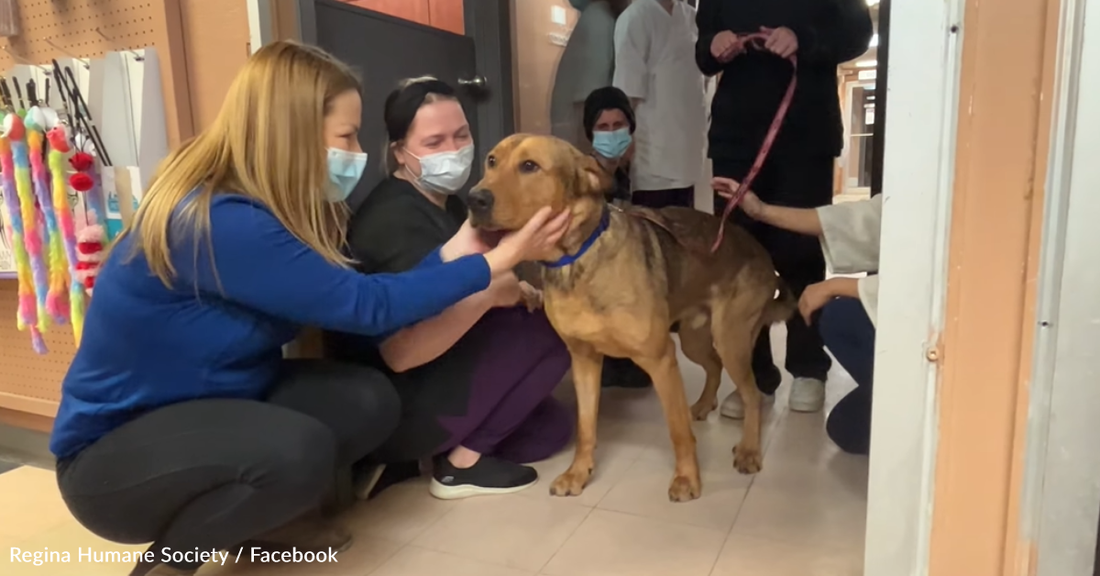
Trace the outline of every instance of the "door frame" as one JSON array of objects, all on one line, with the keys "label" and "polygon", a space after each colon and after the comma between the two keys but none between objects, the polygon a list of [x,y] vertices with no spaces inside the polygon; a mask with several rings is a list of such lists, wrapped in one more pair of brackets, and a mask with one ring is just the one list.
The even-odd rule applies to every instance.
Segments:
[{"label": "door frame", "polygon": [[1094,296],[1100,289],[1100,276],[1095,269],[1094,247],[1100,242],[1100,229],[1094,225],[1100,217],[1100,200],[1094,192],[1100,184],[1100,168],[1094,160],[1100,152],[1100,101],[1082,96],[1100,90],[1100,12],[1087,13],[1084,0],[1063,0],[1060,7],[1058,59],[1050,152],[1046,178],[1033,365],[1031,375],[1023,487],[1021,492],[1019,537],[1029,557],[1016,564],[1017,575],[1054,576],[1094,573],[1100,494],[1100,453],[1095,449],[1096,415],[1100,413],[1100,390],[1096,389],[1097,362],[1093,351],[1100,334],[1100,301]]},{"label": "door frame", "polygon": [[[855,105],[853,96],[855,88],[859,87],[865,89],[870,88],[875,89],[878,84],[876,80],[857,80],[844,83],[845,97],[845,105],[842,111],[843,117],[844,140],[840,165],[842,175],[840,194],[870,194],[871,186],[849,188],[848,183],[848,168],[853,159],[851,143],[855,134],[851,124],[852,112]],[[870,131],[859,133],[865,136],[876,137],[873,123]],[[876,122],[878,112],[878,92],[876,88]],[[872,150],[875,144],[872,138],[871,143]]]},{"label": "door frame", "polygon": [[883,150],[883,215],[880,260],[880,292],[875,361],[876,392],[873,407],[864,572],[866,576],[924,575],[928,573],[937,444],[939,359],[946,304],[948,246],[954,178],[955,147],[965,0],[934,2],[907,0],[892,3],[888,82],[876,79],[876,93],[888,94],[890,104],[884,119],[891,135]]},{"label": "door frame", "polygon": [[[486,78],[489,88],[489,96],[478,101],[478,118],[476,136],[486,150],[515,131],[511,10],[509,0],[464,0],[464,35],[472,39],[474,43],[478,74]],[[298,39],[309,44],[316,44],[316,14],[315,0],[290,0],[297,5],[297,25]],[[269,4],[272,0],[248,0],[250,4],[257,3]],[[262,19],[257,18],[257,26],[263,25]]]}]

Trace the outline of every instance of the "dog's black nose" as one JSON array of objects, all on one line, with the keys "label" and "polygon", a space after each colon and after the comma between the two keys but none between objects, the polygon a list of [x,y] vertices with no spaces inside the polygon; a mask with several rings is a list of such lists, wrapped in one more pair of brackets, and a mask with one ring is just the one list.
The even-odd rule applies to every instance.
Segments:
[{"label": "dog's black nose", "polygon": [[476,189],[471,191],[468,197],[468,204],[471,211],[475,213],[486,214],[490,213],[493,207],[494,201],[494,196],[489,190],[481,189]]}]

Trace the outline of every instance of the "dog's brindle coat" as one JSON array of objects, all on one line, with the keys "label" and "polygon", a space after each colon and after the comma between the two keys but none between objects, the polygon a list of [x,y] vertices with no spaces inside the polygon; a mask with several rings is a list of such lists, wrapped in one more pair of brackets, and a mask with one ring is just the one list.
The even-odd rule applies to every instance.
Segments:
[{"label": "dog's brindle coat", "polygon": [[[656,212],[632,209],[630,214],[612,208],[609,226],[583,255],[570,265],[543,269],[543,298],[548,317],[570,350],[578,405],[578,436],[575,457],[569,469],[551,484],[552,495],[579,495],[593,472],[602,360],[605,355],[632,359],[651,376],[665,413],[675,453],[676,469],[668,494],[672,501],[685,501],[700,497],[701,485],[690,419],[703,420],[716,408],[722,366],[736,382],[746,409],[742,439],[734,450],[734,467],[747,475],[761,470],[761,400],[751,368],[752,350],[761,328],[791,317],[795,302],[778,277],[767,253],[745,230],[733,227],[715,254],[709,252],[720,222],[717,217],[686,208],[667,208]],[[484,177],[469,197],[473,225],[486,230],[519,230],[540,208],[568,209],[574,217],[559,247],[561,255],[575,254],[596,229],[607,206],[603,195],[611,181],[595,160],[561,140],[545,136],[515,135],[501,142],[487,156]],[[683,354],[705,368],[705,389],[689,411],[669,326],[678,321]]]}]

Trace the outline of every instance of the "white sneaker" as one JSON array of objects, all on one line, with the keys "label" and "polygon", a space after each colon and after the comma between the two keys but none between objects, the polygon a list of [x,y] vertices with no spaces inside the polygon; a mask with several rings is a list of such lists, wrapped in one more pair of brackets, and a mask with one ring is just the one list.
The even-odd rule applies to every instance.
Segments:
[{"label": "white sneaker", "polygon": [[[744,418],[744,407],[743,402],[738,391],[735,390],[722,401],[720,408],[720,415],[729,419],[739,420]],[[774,402],[774,395],[769,395],[761,394],[762,398],[762,407],[765,407]]]},{"label": "white sneaker", "polygon": [[819,379],[803,377],[798,377],[793,380],[789,401],[789,409],[796,412],[810,413],[817,412],[823,409],[825,398],[825,383]]}]

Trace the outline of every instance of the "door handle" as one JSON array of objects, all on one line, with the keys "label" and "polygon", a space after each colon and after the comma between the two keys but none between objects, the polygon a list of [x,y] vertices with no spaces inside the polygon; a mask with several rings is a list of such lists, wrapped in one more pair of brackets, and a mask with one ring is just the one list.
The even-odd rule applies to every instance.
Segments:
[{"label": "door handle", "polygon": [[472,89],[479,92],[487,89],[488,85],[488,80],[483,76],[478,74],[470,78],[459,79],[458,84],[463,87]]}]

